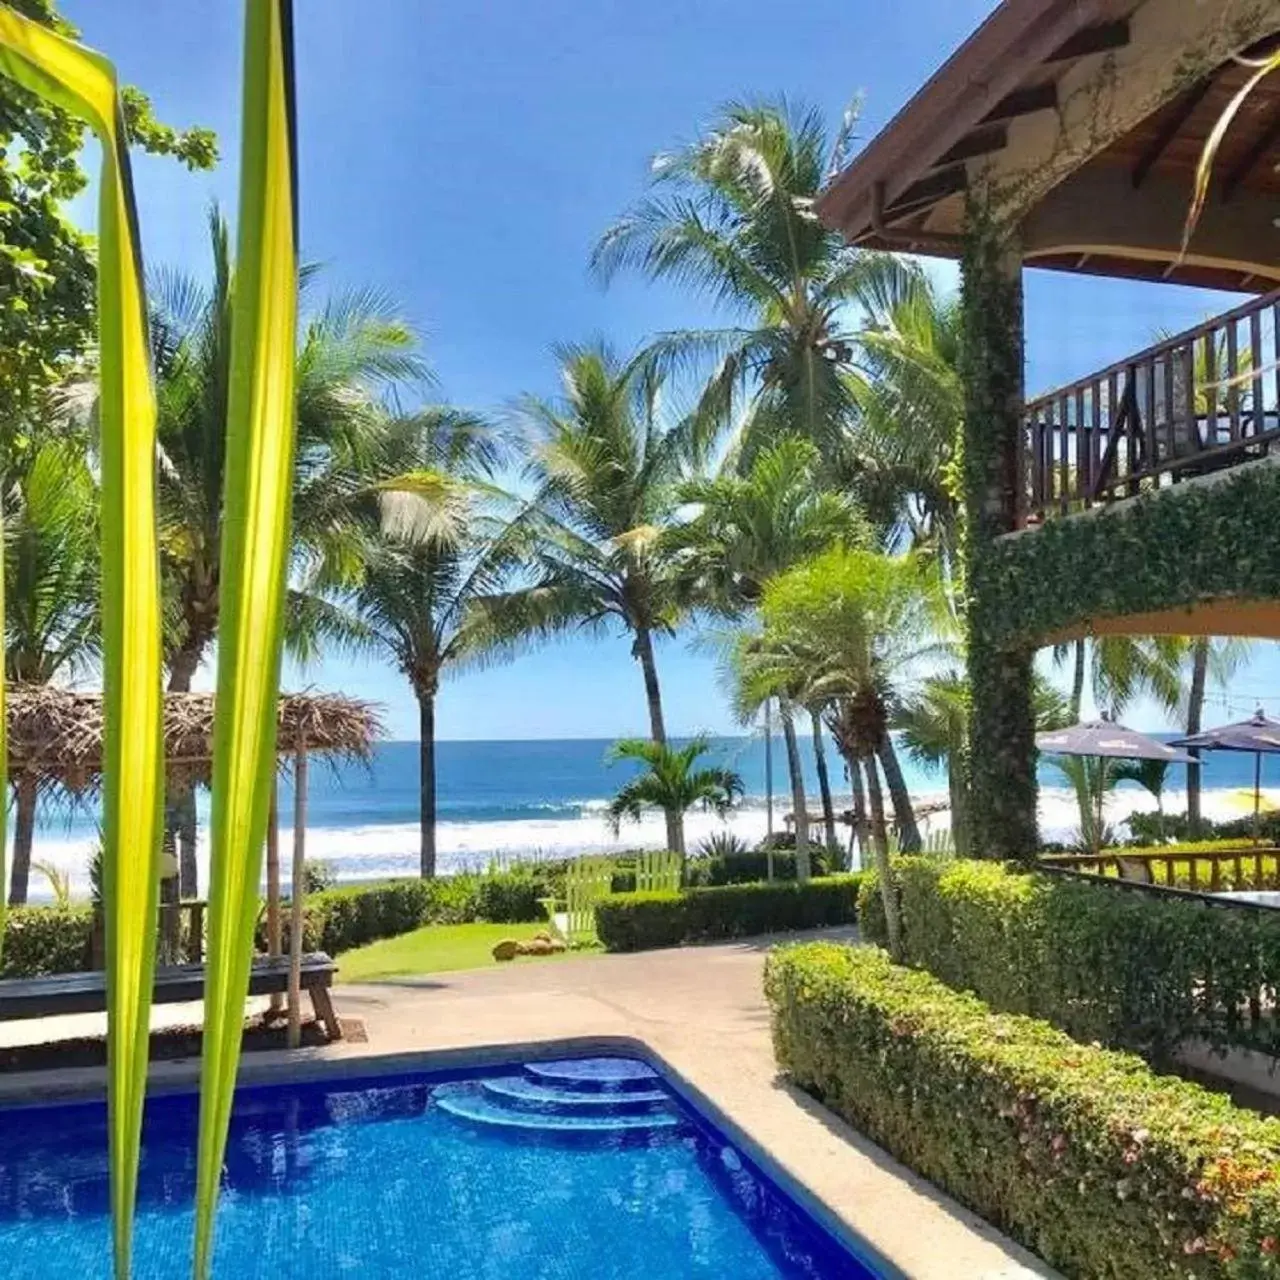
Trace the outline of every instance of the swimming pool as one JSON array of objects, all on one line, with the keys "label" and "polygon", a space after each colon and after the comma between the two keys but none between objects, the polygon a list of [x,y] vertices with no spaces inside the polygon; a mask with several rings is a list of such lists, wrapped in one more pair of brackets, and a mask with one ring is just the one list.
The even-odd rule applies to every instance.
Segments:
[{"label": "swimming pool", "polygon": [[[564,1059],[454,1072],[301,1083],[242,1090],[233,1116],[218,1228],[214,1274],[228,1278],[357,1275],[363,1280],[421,1277],[582,1280],[731,1276],[738,1280],[814,1277],[859,1280],[880,1275],[829,1234],[643,1062],[613,1057]],[[110,1274],[105,1109],[96,1104],[0,1110],[0,1252],[6,1277],[84,1280]],[[155,1097],[147,1104],[134,1269],[138,1277],[180,1276],[188,1271],[193,1226],[195,1097],[186,1094]]]}]

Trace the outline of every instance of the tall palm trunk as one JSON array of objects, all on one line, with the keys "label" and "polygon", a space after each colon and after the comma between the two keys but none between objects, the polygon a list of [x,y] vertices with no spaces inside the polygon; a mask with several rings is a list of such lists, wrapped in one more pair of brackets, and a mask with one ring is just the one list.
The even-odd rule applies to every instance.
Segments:
[{"label": "tall palm trunk", "polygon": [[[165,840],[172,841],[179,863],[179,895],[184,898],[197,898],[199,893],[197,855],[198,827],[195,787],[187,781],[172,782],[166,781]],[[178,693],[188,693],[205,649],[206,640],[189,641],[174,653],[170,659],[168,691]],[[188,623],[188,635],[193,633]]]},{"label": "tall palm trunk", "polygon": [[1073,644],[1073,677],[1070,707],[1071,723],[1078,723],[1080,719],[1086,671],[1086,640],[1080,639]]},{"label": "tall palm trunk", "polygon": [[968,794],[961,753],[953,750],[949,755],[947,760],[951,831],[953,848],[957,855],[966,856],[969,850],[968,831]]},{"label": "tall palm trunk", "polygon": [[826,844],[829,852],[835,854],[838,849],[834,806],[830,782],[820,713],[819,709],[811,709],[809,713],[811,721],[813,745],[822,806]]},{"label": "tall palm trunk", "polygon": [[887,828],[876,754],[868,754],[864,760],[876,865],[885,914],[888,949],[894,960],[900,960],[902,955],[902,935],[898,900],[892,877]]},{"label": "tall palm trunk", "polygon": [[423,879],[435,878],[437,864],[436,831],[437,798],[436,793],[435,746],[435,693],[433,689],[423,687],[416,690],[420,711],[420,874]]},{"label": "tall palm trunk", "polygon": [[913,805],[891,736],[887,732],[881,739],[878,753],[892,801],[896,825],[899,835],[899,847],[905,853],[919,852],[924,846],[916,819]]},{"label": "tall palm trunk", "polygon": [[[651,737],[657,744],[666,745],[667,739],[651,633],[647,627],[636,627],[633,651],[642,668],[651,729]],[[683,815],[678,809],[670,808],[665,811],[667,849],[684,855],[684,832]]]},{"label": "tall palm trunk", "polygon": [[803,882],[809,881],[811,875],[807,805],[802,766],[795,726],[793,705],[787,699],[780,699],[780,712],[787,755],[791,787],[796,842],[795,851],[797,879]]},{"label": "tall palm trunk", "polygon": [[[1188,736],[1200,733],[1201,728],[1211,642],[1207,636],[1195,640],[1192,657],[1192,669],[1188,700],[1186,731]],[[1197,763],[1187,765],[1187,813],[1189,833],[1192,839],[1199,838],[1202,827],[1202,767],[1198,760],[1199,752],[1194,750],[1190,753],[1197,757]]]},{"label": "tall palm trunk", "polygon": [[10,906],[24,905],[27,901],[38,792],[36,778],[25,773],[19,777],[15,787],[15,820],[11,878],[8,902]]},{"label": "tall palm trunk", "polygon": [[845,760],[852,793],[852,819],[851,840],[856,838],[858,849],[859,869],[865,870],[872,854],[866,797],[862,769],[856,757],[845,755]]}]

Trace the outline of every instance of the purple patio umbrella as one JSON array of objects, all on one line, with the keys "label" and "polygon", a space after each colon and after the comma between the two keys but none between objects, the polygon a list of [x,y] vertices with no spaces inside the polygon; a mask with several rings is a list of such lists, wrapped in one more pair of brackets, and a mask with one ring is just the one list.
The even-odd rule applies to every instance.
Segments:
[{"label": "purple patio umbrella", "polygon": [[1225,750],[1255,754],[1254,819],[1253,827],[1255,841],[1259,835],[1261,790],[1261,767],[1263,754],[1280,754],[1280,722],[1269,720],[1259,708],[1250,720],[1213,729],[1178,740],[1174,745],[1183,748],[1205,750]]},{"label": "purple patio umbrella", "polygon": [[[1060,730],[1047,731],[1036,735],[1036,747],[1046,754],[1132,760],[1139,759],[1188,764],[1195,763],[1195,758],[1171,746],[1108,720],[1079,723]],[[1099,785],[1095,797],[1096,819],[1094,846],[1101,835],[1104,787]]]},{"label": "purple patio umbrella", "polygon": [[1081,722],[1065,729],[1043,732],[1036,736],[1036,746],[1040,751],[1051,754],[1126,759],[1146,759],[1177,763],[1195,764],[1195,758],[1175,748],[1181,744],[1169,745],[1110,721]]}]

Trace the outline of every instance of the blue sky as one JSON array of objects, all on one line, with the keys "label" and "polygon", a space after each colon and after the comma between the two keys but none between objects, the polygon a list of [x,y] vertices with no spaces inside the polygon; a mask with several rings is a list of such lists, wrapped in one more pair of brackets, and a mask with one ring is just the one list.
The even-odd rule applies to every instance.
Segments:
[{"label": "blue sky", "polygon": [[[601,229],[643,191],[649,155],[692,136],[724,100],[782,94],[820,107],[834,124],[855,93],[866,95],[861,136],[871,137],[993,5],[986,0],[805,0],[785,12],[759,0],[451,0],[302,0],[296,5],[303,246],[305,257],[326,265],[320,287],[373,286],[393,293],[423,334],[445,398],[478,409],[498,409],[520,392],[555,393],[552,343],[604,336],[626,349],[654,331],[707,322],[713,313],[684,294],[628,279],[603,290],[587,273],[586,258]],[[205,210],[212,199],[233,212],[238,144],[240,2],[180,4],[170,0],[65,0],[64,9],[89,42],[115,58],[124,79],[146,88],[166,122],[208,124],[219,133],[224,160],[212,175],[190,175],[172,163],[141,156],[136,169],[147,263],[206,271]],[[446,685],[437,714],[441,738],[609,737],[646,728],[641,681],[625,639],[563,641],[504,668],[458,678]],[[1223,295],[1027,272],[1028,384],[1032,391],[1081,375],[1148,344],[1156,330],[1188,327],[1229,304]],[[733,729],[709,659],[679,640],[662,646],[659,657],[669,727],[675,732]],[[381,663],[327,660],[288,679],[366,696],[384,704],[392,737],[416,737],[416,707],[401,677]],[[1240,698],[1270,691],[1277,667],[1268,657],[1238,679]],[[1150,708],[1134,708],[1131,723],[1155,726]]]}]

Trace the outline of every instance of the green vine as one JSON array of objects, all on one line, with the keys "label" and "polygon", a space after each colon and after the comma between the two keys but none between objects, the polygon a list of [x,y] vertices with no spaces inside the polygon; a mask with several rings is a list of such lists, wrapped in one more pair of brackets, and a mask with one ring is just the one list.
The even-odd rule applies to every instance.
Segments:
[{"label": "green vine", "polygon": [[1034,646],[1106,618],[1173,610],[1220,599],[1280,600],[1280,540],[1272,535],[1280,525],[1280,460],[1267,459],[1207,479],[1140,496],[1116,506],[1073,517],[1050,519],[1040,528],[994,542],[981,563],[981,583],[973,586],[982,599],[983,642],[993,647]]},{"label": "green vine", "polygon": [[970,200],[962,274],[963,331],[961,373],[966,396],[961,459],[964,496],[963,567],[967,587],[968,671],[972,708],[967,762],[971,799],[972,847],[993,858],[1032,858],[1037,847],[1035,758],[1032,671],[1034,651],[1011,637],[1003,644],[992,643],[1002,618],[985,589],[992,572],[988,564],[1001,536],[1014,529],[1017,480],[1017,440],[1021,429],[1023,317],[1019,259],[1007,233],[983,202]]}]

